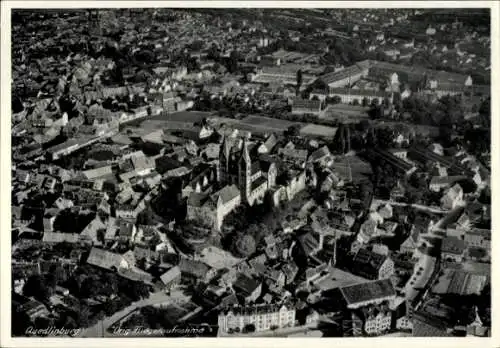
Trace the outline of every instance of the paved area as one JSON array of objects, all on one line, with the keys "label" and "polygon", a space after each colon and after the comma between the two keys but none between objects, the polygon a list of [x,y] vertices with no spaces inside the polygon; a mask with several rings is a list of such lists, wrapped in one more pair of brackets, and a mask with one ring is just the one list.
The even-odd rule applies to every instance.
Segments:
[{"label": "paved area", "polygon": [[142,307],[154,305],[171,303],[177,299],[163,292],[158,292],[156,293],[152,293],[150,297],[133,303],[129,306],[118,312],[110,316],[103,319],[93,326],[86,329],[82,331],[81,337],[105,337],[114,336],[110,333],[106,330],[115,323],[119,321],[138,309]]}]

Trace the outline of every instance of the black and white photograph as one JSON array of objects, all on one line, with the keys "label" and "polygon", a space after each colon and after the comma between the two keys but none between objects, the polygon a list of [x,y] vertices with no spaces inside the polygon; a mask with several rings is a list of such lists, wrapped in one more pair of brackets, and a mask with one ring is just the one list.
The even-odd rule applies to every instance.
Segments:
[{"label": "black and white photograph", "polygon": [[[483,347],[490,347],[492,335],[492,136],[492,15],[499,7],[488,1],[481,6],[455,7],[397,7],[321,6],[312,8],[305,2],[282,8],[278,2],[262,7],[236,1],[217,8],[207,4],[131,7],[126,3],[65,8],[65,1],[52,1],[50,8],[37,1],[37,8],[23,8],[23,2],[10,2],[9,46],[2,45],[2,53],[10,56],[9,67],[2,64],[2,89],[9,88],[8,113],[2,112],[2,122],[11,128],[2,132],[10,159],[2,158],[2,171],[11,178],[2,194],[2,210],[7,210],[2,242],[2,281],[9,300],[2,305],[2,319],[11,323],[7,336],[41,341],[53,338],[271,338],[321,338],[383,338],[446,337],[461,340],[485,338]],[[10,79],[4,81],[4,70],[9,69]]]}]

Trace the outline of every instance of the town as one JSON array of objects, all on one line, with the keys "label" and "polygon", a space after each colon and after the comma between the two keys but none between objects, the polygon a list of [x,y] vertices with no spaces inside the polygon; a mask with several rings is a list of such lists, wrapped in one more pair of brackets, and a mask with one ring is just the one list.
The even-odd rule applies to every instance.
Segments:
[{"label": "town", "polygon": [[491,337],[491,204],[490,15],[488,9],[202,9],[90,9],[12,10],[12,208],[12,336],[50,336],[52,332],[79,332],[68,337],[401,337],[412,336]]}]

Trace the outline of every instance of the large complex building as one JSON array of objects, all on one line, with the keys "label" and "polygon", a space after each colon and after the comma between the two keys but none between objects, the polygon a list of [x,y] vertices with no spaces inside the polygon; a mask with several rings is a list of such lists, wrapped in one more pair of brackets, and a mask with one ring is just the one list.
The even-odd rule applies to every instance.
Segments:
[{"label": "large complex building", "polygon": [[223,332],[227,332],[235,330],[244,331],[245,329],[256,332],[269,330],[273,328],[293,327],[295,324],[295,318],[296,310],[292,305],[284,304],[274,304],[268,305],[240,306],[229,308],[219,314],[218,321],[219,330]]}]

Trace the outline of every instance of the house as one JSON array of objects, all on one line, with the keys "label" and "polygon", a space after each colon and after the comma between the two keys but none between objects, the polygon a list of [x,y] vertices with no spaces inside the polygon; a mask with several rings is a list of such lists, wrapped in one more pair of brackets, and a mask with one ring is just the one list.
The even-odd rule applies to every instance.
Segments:
[{"label": "house", "polygon": [[364,328],[365,332],[369,335],[379,335],[387,331],[391,328],[392,316],[390,311],[384,306],[377,307],[368,307],[363,309],[364,317],[365,315]]},{"label": "house", "polygon": [[182,256],[178,265],[181,272],[182,278],[188,280],[192,282],[207,282],[211,280],[216,274],[216,270],[210,267],[204,263],[200,261],[193,260],[183,257]]},{"label": "house", "polygon": [[415,312],[412,316],[412,327],[413,325],[412,334],[413,337],[451,337],[452,335],[448,330],[448,326],[447,322],[437,317],[432,316],[426,313]]},{"label": "house", "polygon": [[244,331],[252,326],[252,331],[259,332],[271,330],[275,328],[294,327],[296,310],[292,304],[284,304],[270,304],[246,306],[237,306],[229,307],[220,312],[218,318],[218,327],[221,332],[228,333]]},{"label": "house", "polygon": [[58,214],[59,210],[57,209],[46,209],[43,218],[43,224],[44,232],[52,232],[54,229],[54,224]]},{"label": "house", "polygon": [[105,177],[109,177],[109,176],[113,175],[112,167],[110,166],[103,166],[105,167],[101,167],[84,171],[82,173],[88,181],[89,180],[93,180]]},{"label": "house", "polygon": [[135,221],[137,218],[139,212],[135,209],[137,208],[132,205],[128,204],[121,204],[123,205],[118,205],[115,209],[115,213],[116,217],[122,219]]},{"label": "house", "polygon": [[361,247],[357,252],[349,266],[350,271],[354,274],[370,280],[383,279],[390,278],[394,272],[394,262],[387,256],[381,255],[367,249]]},{"label": "house", "polygon": [[400,246],[400,252],[403,253],[409,253],[413,254],[413,253],[420,243],[420,230],[413,225],[411,229],[410,234]]},{"label": "house", "polygon": [[323,263],[319,265],[318,266],[306,269],[306,271],[304,275],[305,281],[305,282],[308,286],[312,284],[314,282],[316,282],[328,275],[328,265],[327,263]]},{"label": "house", "polygon": [[434,143],[430,145],[429,146],[429,150],[437,154],[437,155],[444,156],[444,149],[442,145],[438,143]]},{"label": "house", "polygon": [[311,153],[311,154],[308,159],[309,162],[320,165],[322,167],[328,167],[332,164],[333,160],[332,154],[330,152],[327,146],[326,145],[316,150]]},{"label": "house", "polygon": [[450,210],[454,209],[459,206],[463,204],[463,192],[462,187],[458,184],[456,184],[450,188],[446,190],[442,198],[441,199],[441,206],[443,209]]},{"label": "house", "polygon": [[42,240],[43,243],[51,244],[66,243],[75,244],[79,242],[80,236],[79,234],[75,233],[68,233],[48,232],[44,232]]},{"label": "house", "polygon": [[390,301],[394,299],[396,295],[396,293],[391,280],[388,279],[378,280],[351,285],[340,288],[341,295],[348,309],[354,309],[361,308],[367,306],[380,304],[386,301]]},{"label": "house", "polygon": [[104,238],[107,241],[115,240],[128,241],[132,241],[137,233],[137,229],[135,224],[119,218],[110,218],[108,221]]},{"label": "house", "polygon": [[126,261],[122,255],[110,252],[106,250],[93,247],[91,250],[86,262],[91,265],[95,266],[109,270],[117,271],[123,269],[127,269],[133,266]]},{"label": "house", "polygon": [[296,259],[305,260],[310,256],[315,254],[321,250],[323,246],[323,236],[317,233],[307,232],[297,237],[298,242],[296,244],[296,248],[294,249],[295,253],[294,254]]},{"label": "house", "polygon": [[404,298],[399,297],[391,304],[391,308],[393,316],[393,322],[395,322],[395,326],[397,330],[406,331],[411,331],[413,327],[411,319],[411,314],[409,310],[407,303]]},{"label": "house", "polygon": [[465,232],[464,239],[469,247],[475,247],[479,248],[490,249],[491,245],[491,230],[485,229],[473,228]]},{"label": "house", "polygon": [[451,187],[451,186],[460,181],[467,178],[466,176],[433,176],[429,184],[429,188],[431,191],[438,192],[442,189]]},{"label": "house", "polygon": [[259,154],[266,154],[271,153],[273,149],[276,145],[278,141],[278,139],[275,134],[271,134],[265,141],[264,143],[259,146],[258,151]]},{"label": "house", "polygon": [[267,277],[268,282],[267,282],[270,287],[273,287],[277,289],[277,290],[281,290],[285,285],[286,281],[286,277],[283,271],[272,269],[265,272],[265,277]]},{"label": "house", "polygon": [[261,294],[262,290],[262,283],[242,273],[240,273],[235,281],[232,286],[237,296],[241,298],[247,303],[255,302]]},{"label": "house", "polygon": [[130,159],[132,163],[132,165],[136,175],[140,176],[144,176],[149,174],[156,168],[156,164],[154,159],[143,155],[144,156],[132,156]]},{"label": "house", "polygon": [[46,306],[42,303],[34,299],[28,299],[30,300],[23,304],[22,305],[20,309],[23,312],[30,318],[30,320],[34,322],[35,319],[39,317],[47,317],[51,314],[50,313]]},{"label": "house", "polygon": [[282,272],[284,273],[285,277],[285,282],[287,285],[292,283],[294,280],[299,270],[298,266],[293,262],[291,261],[286,263],[285,263],[282,268]]},{"label": "house", "polygon": [[466,242],[458,238],[454,237],[447,237],[443,239],[441,250],[441,254],[443,259],[447,260],[451,260],[458,263],[462,262],[463,260],[466,248]]},{"label": "house", "polygon": [[176,286],[179,285],[182,279],[181,275],[181,271],[179,267],[175,266],[160,276],[160,279],[162,282],[166,291],[169,291]]}]

